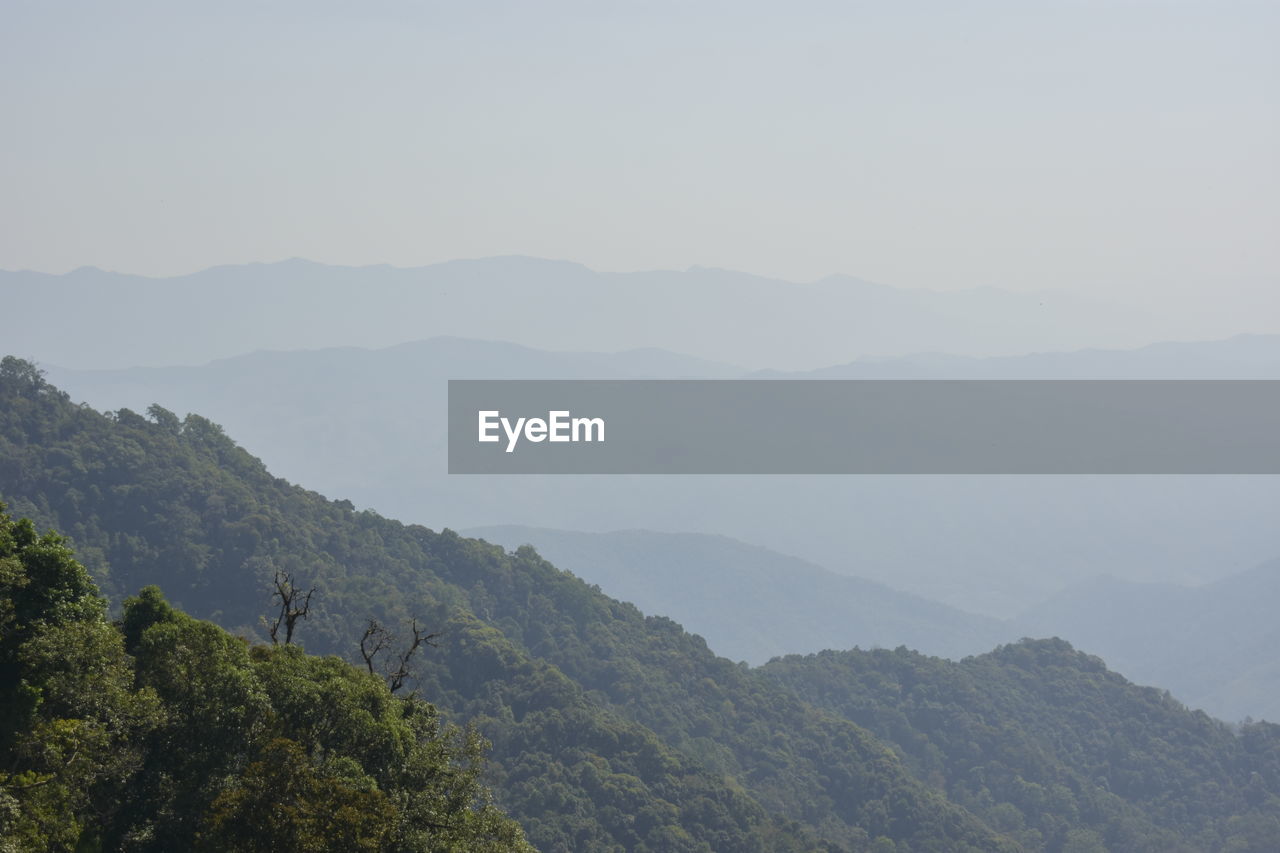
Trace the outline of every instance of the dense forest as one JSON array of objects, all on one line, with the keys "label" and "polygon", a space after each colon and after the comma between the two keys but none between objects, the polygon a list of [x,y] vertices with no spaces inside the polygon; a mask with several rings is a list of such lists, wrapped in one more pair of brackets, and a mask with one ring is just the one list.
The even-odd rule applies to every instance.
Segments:
[{"label": "dense forest", "polygon": [[1248,722],[1237,730],[1200,712],[1191,712],[1160,689],[1136,687],[1106,668],[1102,661],[1057,639],[1019,642],[956,663],[903,649],[833,652],[774,659],[762,670],[812,703],[861,724],[892,746],[919,778],[931,780],[952,799],[1034,850],[1054,838],[1071,838],[1070,850],[1274,850],[1280,839],[1280,726]]},{"label": "dense forest", "polygon": [[105,603],[88,574],[56,533],[39,534],[28,518],[15,522],[0,510],[0,849],[5,851],[180,850],[239,851],[321,850],[488,851],[529,849],[518,826],[489,804],[489,793],[479,784],[483,744],[477,734],[444,725],[435,707],[417,697],[397,698],[380,678],[333,657],[308,656],[295,645],[254,645],[172,608],[154,586],[125,601],[120,621],[108,622]]},{"label": "dense forest", "polygon": [[[0,494],[12,513],[64,534],[111,604],[114,624],[96,602],[76,617],[104,638],[96,677],[110,678],[128,712],[37,704],[31,710],[93,725],[106,774],[64,794],[69,808],[102,849],[163,849],[163,831],[198,839],[255,825],[254,812],[291,767],[304,789],[363,799],[383,822],[359,830],[368,849],[424,849],[444,806],[490,843],[519,849],[521,838],[485,800],[484,784],[538,850],[737,851],[1274,850],[1280,811],[1280,729],[1260,723],[1236,732],[1149,689],[1136,687],[1059,642],[1024,642],[957,664],[900,650],[780,660],[758,669],[731,663],[673,622],[611,598],[523,548],[511,553],[484,542],[396,522],[279,480],[207,419],[152,407],[145,416],[124,409],[107,415],[73,403],[27,362],[7,357],[0,367]],[[263,715],[218,735],[182,739],[205,724],[181,716],[213,712],[237,696],[164,694],[184,636],[217,650],[198,656],[229,671]],[[373,741],[288,715],[349,702],[382,709],[349,725],[384,727],[403,749],[422,751],[438,777],[391,776]],[[314,593],[294,645],[274,646],[269,637],[273,584],[284,572]],[[5,617],[5,684],[24,692],[28,623]],[[391,695],[385,679],[422,626],[438,636],[414,656],[402,699]],[[40,811],[15,811],[15,787],[37,781],[3,769],[5,819],[41,832]],[[299,650],[361,661],[373,619],[387,648],[363,670]],[[41,719],[25,718],[6,727],[56,739]],[[21,537],[62,549],[20,522]],[[65,744],[42,753],[48,776]],[[480,736],[493,746],[480,775]],[[86,579],[77,588],[85,601],[99,602]]]}]

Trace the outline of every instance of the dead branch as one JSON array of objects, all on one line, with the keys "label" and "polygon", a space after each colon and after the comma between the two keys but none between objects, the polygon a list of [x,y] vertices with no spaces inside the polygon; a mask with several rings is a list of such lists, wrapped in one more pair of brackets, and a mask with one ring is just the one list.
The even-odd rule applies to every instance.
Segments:
[{"label": "dead branch", "polygon": [[314,587],[303,594],[295,585],[292,575],[284,570],[276,570],[273,581],[274,589],[272,598],[279,601],[279,607],[275,623],[268,629],[273,644],[278,644],[278,632],[283,623],[285,630],[285,645],[291,644],[298,620],[307,618],[311,597],[315,591]]}]

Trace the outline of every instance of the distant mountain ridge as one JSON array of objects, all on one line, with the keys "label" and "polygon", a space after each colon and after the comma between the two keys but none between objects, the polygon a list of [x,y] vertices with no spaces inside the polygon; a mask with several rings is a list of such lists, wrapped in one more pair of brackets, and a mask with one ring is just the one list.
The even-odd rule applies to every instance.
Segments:
[{"label": "distant mountain ridge", "polygon": [[1218,341],[1188,342],[1159,342],[1135,349],[1089,349],[1067,352],[1036,352],[1023,355],[979,358],[939,353],[923,353],[897,358],[863,359],[841,365],[801,372],[761,371],[753,375],[762,378],[820,379],[1090,379],[1107,380],[1136,379],[1280,379],[1280,335],[1245,334]]},{"label": "distant mountain ridge", "polygon": [[[510,341],[544,349],[590,351],[655,347],[755,369],[812,369],[866,355],[898,355],[932,348],[974,354],[1017,353],[1039,348],[1068,349],[1092,345],[1133,345],[1161,337],[1158,330],[1134,313],[1061,293],[1032,294],[983,289],[952,292],[904,290],[838,276],[805,285],[727,270],[696,267],[683,271],[597,272],[579,264],[520,256],[447,262],[418,268],[328,266],[296,259],[279,263],[222,266],[183,276],[155,279],[84,268],[59,276],[23,271],[0,271],[0,297],[9,308],[0,322],[6,350],[69,367],[195,364],[269,347],[288,350],[338,346],[382,347],[443,334]],[[59,317],[65,334],[53,340],[36,334],[16,318],[35,316],[49,303],[76,307]]]}]

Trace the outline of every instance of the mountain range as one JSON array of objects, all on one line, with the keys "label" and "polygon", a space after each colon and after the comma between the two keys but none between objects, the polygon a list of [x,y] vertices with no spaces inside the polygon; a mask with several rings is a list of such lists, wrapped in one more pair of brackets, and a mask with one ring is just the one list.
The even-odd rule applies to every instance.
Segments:
[{"label": "mountain range", "polygon": [[[0,270],[0,295],[9,309],[0,320],[0,333],[7,350],[70,368],[190,365],[265,348],[291,350],[338,346],[378,348],[440,335],[504,340],[542,349],[592,351],[656,347],[756,369],[813,369],[867,355],[888,356],[935,349],[974,355],[1012,354],[1035,349],[1074,349],[1086,346],[1130,346],[1170,337],[1170,327],[1134,312],[1063,293],[1016,293],[988,288],[951,292],[901,289],[836,275],[811,283],[796,283],[726,270],[696,267],[684,271],[598,272],[576,263],[521,257],[502,257],[442,263],[418,268],[328,266],[297,259],[277,263],[224,266],[161,280],[84,268],[62,275]],[[19,318],[36,316],[49,304],[76,307],[60,317],[66,334],[55,340],[37,334]]]}]

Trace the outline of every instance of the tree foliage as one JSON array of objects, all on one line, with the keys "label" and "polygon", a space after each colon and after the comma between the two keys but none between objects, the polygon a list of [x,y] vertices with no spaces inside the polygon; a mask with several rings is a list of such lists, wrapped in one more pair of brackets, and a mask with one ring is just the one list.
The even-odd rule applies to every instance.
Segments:
[{"label": "tree foliage", "polygon": [[1253,722],[1237,730],[1198,711],[1190,711],[1161,690],[1133,685],[1092,657],[1057,639],[1024,641],[955,663],[902,649],[834,652],[774,659],[763,671],[811,702],[853,720],[892,744],[915,774],[1031,849],[1152,851],[1263,850],[1276,847],[1275,821],[1280,818],[1280,726]]},{"label": "tree foliage", "polygon": [[30,520],[14,521],[0,510],[0,709],[0,850],[374,851],[529,850],[518,827],[495,808],[480,781],[485,744],[476,733],[444,726],[435,708],[422,700],[394,698],[382,681],[336,658],[309,657],[295,646],[254,647],[210,623],[197,620],[170,606],[153,586],[126,602],[121,623],[112,624],[89,576],[58,535],[38,535]]}]

